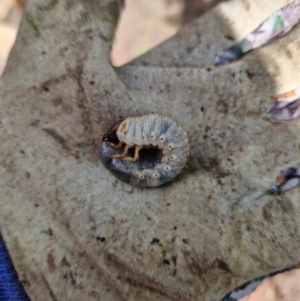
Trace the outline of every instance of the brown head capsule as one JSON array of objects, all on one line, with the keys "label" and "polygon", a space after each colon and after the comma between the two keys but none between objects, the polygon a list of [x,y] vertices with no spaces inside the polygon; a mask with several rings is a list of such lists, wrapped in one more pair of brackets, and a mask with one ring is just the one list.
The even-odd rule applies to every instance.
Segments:
[{"label": "brown head capsule", "polygon": [[118,140],[118,138],[116,133],[119,126],[123,121],[124,120],[120,120],[118,121],[112,125],[112,126],[109,132],[105,134],[102,140],[102,141],[107,142],[113,143],[114,142]]},{"label": "brown head capsule", "polygon": [[186,162],[189,154],[189,143],[187,135],[172,119],[156,114],[151,114],[138,117],[129,117],[114,124],[109,132],[102,139],[99,153],[103,165],[113,174],[121,180],[134,186],[143,187],[153,187],[160,186],[169,181],[179,174]]}]

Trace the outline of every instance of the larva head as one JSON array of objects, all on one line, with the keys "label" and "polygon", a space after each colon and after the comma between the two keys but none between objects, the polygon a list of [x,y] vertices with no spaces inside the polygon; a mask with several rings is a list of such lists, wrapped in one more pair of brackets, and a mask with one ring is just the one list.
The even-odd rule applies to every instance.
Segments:
[{"label": "larva head", "polygon": [[112,126],[109,132],[104,135],[102,141],[105,142],[109,142],[113,143],[117,141],[118,139],[117,135],[117,131],[120,125],[121,123],[122,125],[123,120],[118,120],[120,121],[115,122]]}]

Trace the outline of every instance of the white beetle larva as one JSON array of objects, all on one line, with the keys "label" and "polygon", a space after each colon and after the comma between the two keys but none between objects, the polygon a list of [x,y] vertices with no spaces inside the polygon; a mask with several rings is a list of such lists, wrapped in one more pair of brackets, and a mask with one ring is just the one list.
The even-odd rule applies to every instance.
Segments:
[{"label": "white beetle larva", "polygon": [[160,186],[171,180],[180,173],[188,158],[190,149],[187,134],[172,119],[156,114],[151,114],[138,117],[129,117],[114,124],[109,132],[103,136],[100,148],[100,157],[103,164],[111,173],[121,180],[134,186],[143,187],[153,187]]}]

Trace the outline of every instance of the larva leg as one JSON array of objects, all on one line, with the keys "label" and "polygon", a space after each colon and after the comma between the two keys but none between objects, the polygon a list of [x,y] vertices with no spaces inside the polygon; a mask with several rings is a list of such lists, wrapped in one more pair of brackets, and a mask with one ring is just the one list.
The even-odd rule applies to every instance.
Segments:
[{"label": "larva leg", "polygon": [[130,157],[126,156],[130,147],[129,145],[126,145],[123,153],[121,154],[116,154],[111,156],[111,158],[118,158],[122,160],[131,162],[135,162],[137,161],[139,157],[139,153],[140,147],[136,145],[135,148],[135,150],[134,157]]},{"label": "larva leg", "polygon": [[136,145],[135,148],[135,150],[134,157],[131,157],[127,156],[126,158],[127,152],[128,154],[128,149],[130,148],[127,144],[124,150],[123,154],[116,154],[111,156],[111,158],[118,158],[124,161],[135,162],[139,159],[139,153],[140,147]]},{"label": "larva leg", "polygon": [[119,142],[117,145],[113,143],[109,142],[107,142],[108,145],[115,148],[119,148],[122,147],[123,143],[124,142],[120,141]]},{"label": "larva leg", "polygon": [[140,146],[136,145],[135,146],[135,150],[134,157],[123,157],[122,160],[132,162],[136,162],[139,158],[139,154]]},{"label": "larva leg", "polygon": [[119,159],[125,158],[127,154],[130,147],[130,146],[126,144],[124,150],[122,154],[116,154],[109,156],[112,158],[121,158]]}]

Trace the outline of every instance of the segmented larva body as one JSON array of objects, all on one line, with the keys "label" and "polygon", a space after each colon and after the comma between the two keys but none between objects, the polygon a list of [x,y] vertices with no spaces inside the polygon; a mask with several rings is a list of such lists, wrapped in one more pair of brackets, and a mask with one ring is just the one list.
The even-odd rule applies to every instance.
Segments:
[{"label": "segmented larva body", "polygon": [[[115,134],[119,142],[118,146],[114,146],[109,142],[112,136],[112,130],[104,136],[100,150],[100,156],[104,165],[115,175],[122,180],[135,186],[144,187],[154,187],[162,185],[171,180],[180,173],[188,158],[190,149],[187,134],[172,119],[156,114],[151,114],[138,117],[129,117],[121,122],[117,123],[117,129]],[[125,144],[125,151],[121,155],[120,153],[111,155],[112,148],[116,152],[116,147],[120,147],[120,144]],[[123,154],[130,148],[135,148],[134,157],[129,157]]]}]

